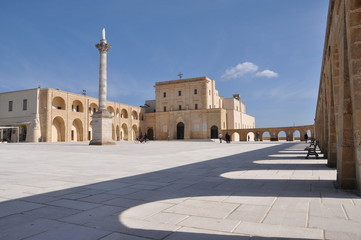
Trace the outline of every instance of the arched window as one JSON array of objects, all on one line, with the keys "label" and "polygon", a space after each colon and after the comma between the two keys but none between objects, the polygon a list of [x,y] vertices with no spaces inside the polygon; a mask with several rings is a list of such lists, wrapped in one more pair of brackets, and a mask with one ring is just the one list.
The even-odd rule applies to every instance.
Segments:
[{"label": "arched window", "polygon": [[61,97],[54,97],[52,102],[52,106],[54,109],[65,110],[66,108],[65,102],[63,98]]}]

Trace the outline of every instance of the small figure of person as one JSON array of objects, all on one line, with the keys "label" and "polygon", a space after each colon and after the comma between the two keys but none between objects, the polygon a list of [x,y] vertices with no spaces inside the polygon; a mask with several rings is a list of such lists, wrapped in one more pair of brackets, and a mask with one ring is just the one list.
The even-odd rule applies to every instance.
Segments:
[{"label": "small figure of person", "polygon": [[306,144],[308,140],[308,136],[307,133],[305,133],[304,137]]},{"label": "small figure of person", "polygon": [[222,137],[223,137],[222,133],[219,133],[218,138],[219,136],[220,143],[222,143]]},{"label": "small figure of person", "polygon": [[225,136],[227,144],[228,143],[230,143],[230,139],[231,141],[230,136],[228,133],[228,131]]},{"label": "small figure of person", "polygon": [[144,139],[143,138],[142,134],[141,133],[137,139],[140,143],[142,143]]},{"label": "small figure of person", "polygon": [[148,139],[147,134],[144,134],[144,140],[145,144]]}]

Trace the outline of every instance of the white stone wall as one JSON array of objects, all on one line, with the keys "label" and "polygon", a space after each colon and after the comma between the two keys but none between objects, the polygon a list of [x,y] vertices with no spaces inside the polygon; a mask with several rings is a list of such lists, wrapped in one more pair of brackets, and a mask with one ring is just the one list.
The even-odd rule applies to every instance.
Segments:
[{"label": "white stone wall", "polygon": [[[7,118],[17,118],[28,117],[29,115],[33,115],[37,113],[37,89],[28,89],[30,90],[17,91],[9,92],[0,94],[0,121],[6,121]],[[23,110],[23,100],[26,99],[27,101],[27,110]],[[11,112],[9,112],[9,101],[13,101],[13,108]]]}]

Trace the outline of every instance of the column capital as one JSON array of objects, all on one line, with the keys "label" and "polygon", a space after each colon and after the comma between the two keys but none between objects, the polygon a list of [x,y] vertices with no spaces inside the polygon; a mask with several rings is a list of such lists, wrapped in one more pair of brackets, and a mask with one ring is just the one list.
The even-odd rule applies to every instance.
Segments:
[{"label": "column capital", "polygon": [[107,42],[102,40],[101,42],[95,45],[97,49],[98,49],[100,53],[107,53],[108,50],[112,47],[111,45],[106,43]]}]

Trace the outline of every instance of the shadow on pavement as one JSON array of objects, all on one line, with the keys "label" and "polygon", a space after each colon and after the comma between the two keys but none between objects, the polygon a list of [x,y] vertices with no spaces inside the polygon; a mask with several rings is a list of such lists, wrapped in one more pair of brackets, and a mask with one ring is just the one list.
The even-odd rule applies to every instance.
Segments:
[{"label": "shadow on pavement", "polygon": [[[288,143],[258,150],[167,169],[159,171],[61,190],[8,201],[0,203],[0,239],[52,239],[107,239],[127,239],[131,240],[150,239],[181,240],[214,240],[229,240],[258,239],[262,240],[281,239],[291,239],[296,240],[302,238],[296,238],[232,236],[227,233],[220,235],[211,231],[203,233],[188,232],[193,228],[171,229],[172,224],[155,224],[135,217],[133,224],[131,216],[127,216],[130,210],[153,203],[160,203],[173,205],[177,202],[202,197],[240,196],[261,197],[275,197],[279,196],[308,198],[309,197],[319,197],[323,192],[328,193],[336,192],[333,186],[334,179],[321,180],[315,179],[304,180],[294,179],[262,179],[262,172],[270,170],[313,170],[322,171],[328,169],[323,162],[310,164],[310,159],[303,164],[271,164],[276,159],[268,154],[277,152],[279,162],[283,154],[285,159],[303,159],[306,152],[300,157],[287,157],[291,152],[298,153],[304,149],[304,145]],[[256,178],[246,179],[243,175],[248,172],[261,173]],[[234,178],[223,177],[230,173]],[[123,223],[122,216],[128,217]],[[333,196],[343,198],[343,194]],[[268,160],[261,164],[256,162]]]}]

